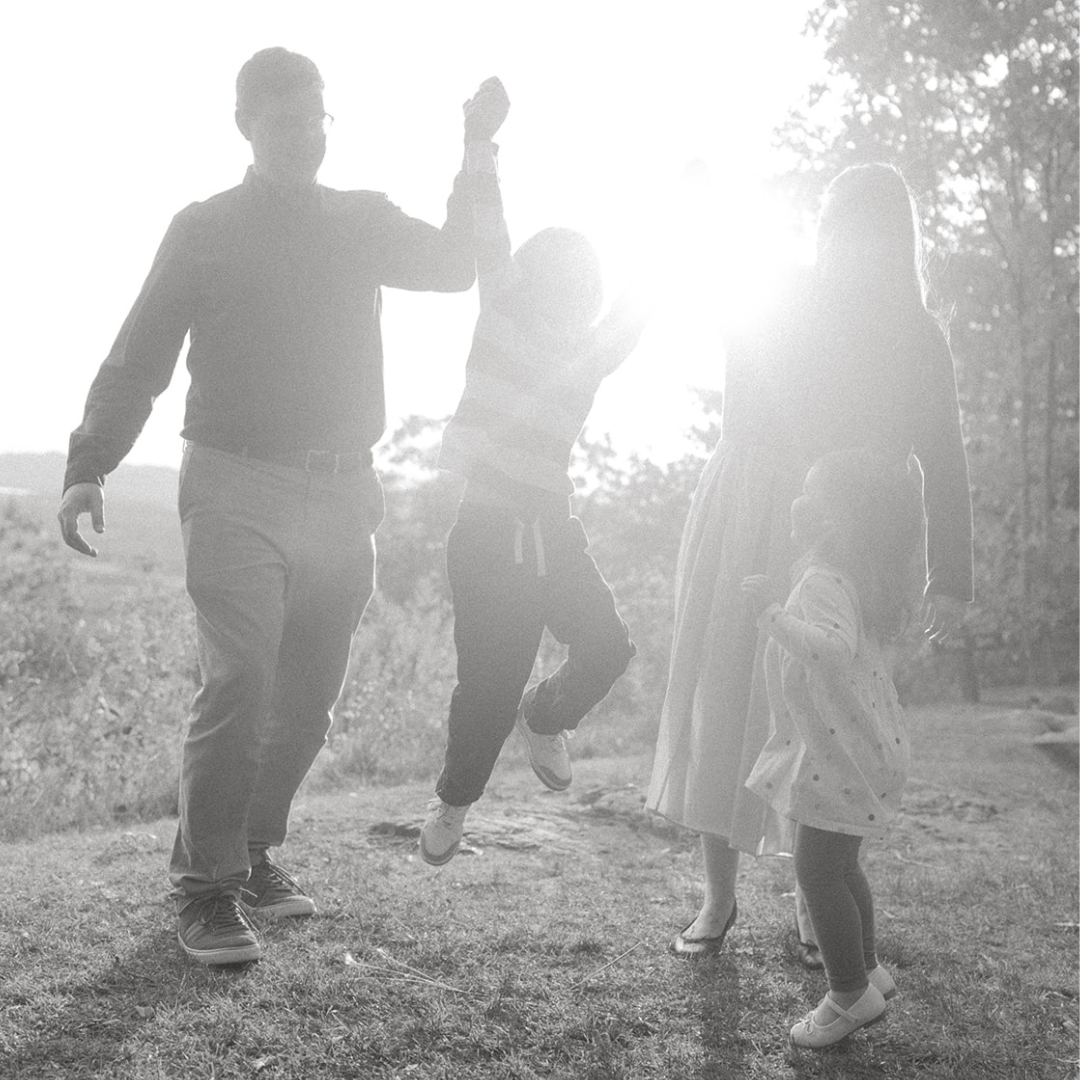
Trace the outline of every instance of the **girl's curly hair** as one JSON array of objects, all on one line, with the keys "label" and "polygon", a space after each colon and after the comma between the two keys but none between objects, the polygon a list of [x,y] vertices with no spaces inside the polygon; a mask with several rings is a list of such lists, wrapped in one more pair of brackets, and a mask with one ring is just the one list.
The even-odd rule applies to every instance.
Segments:
[{"label": "girl's curly hair", "polygon": [[864,626],[883,640],[895,640],[908,629],[920,607],[923,575],[922,556],[925,529],[920,468],[914,458],[902,463],[866,447],[833,451],[815,461],[817,488],[827,505],[832,524],[800,562],[824,561],[848,575],[857,590]]}]

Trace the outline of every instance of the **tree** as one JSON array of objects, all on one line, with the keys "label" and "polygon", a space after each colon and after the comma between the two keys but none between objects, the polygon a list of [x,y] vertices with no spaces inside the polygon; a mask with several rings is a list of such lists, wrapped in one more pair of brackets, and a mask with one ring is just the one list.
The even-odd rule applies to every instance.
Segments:
[{"label": "tree", "polygon": [[578,491],[574,506],[588,533],[593,554],[609,582],[638,649],[638,655],[627,676],[616,684],[612,699],[625,701],[625,711],[647,718],[647,727],[658,719],[666,689],[676,593],[675,580],[680,541],[694,491],[708,455],[719,439],[722,393],[697,388],[695,410],[700,421],[691,428],[689,453],[675,461],[662,465],[632,453],[621,458],[608,441],[582,437],[576,445],[570,468]]},{"label": "tree", "polygon": [[976,517],[980,621],[1014,643],[1021,678],[1036,679],[1075,674],[1077,597],[1078,223],[1077,8],[1060,0],[821,0],[809,15],[807,30],[824,40],[830,82],[812,87],[804,104],[777,133],[780,146],[796,156],[788,182],[805,204],[819,195],[825,181],[847,164],[888,159],[899,165],[919,195],[932,256],[931,273],[943,317],[947,317],[968,433]]},{"label": "tree", "polygon": [[439,444],[446,419],[412,415],[403,420],[380,450],[378,466],[384,488],[386,512],[376,536],[378,551],[377,581],[379,593],[398,605],[428,605],[439,602],[449,613],[449,591],[444,572],[444,543],[454,521],[462,482],[437,468]]}]

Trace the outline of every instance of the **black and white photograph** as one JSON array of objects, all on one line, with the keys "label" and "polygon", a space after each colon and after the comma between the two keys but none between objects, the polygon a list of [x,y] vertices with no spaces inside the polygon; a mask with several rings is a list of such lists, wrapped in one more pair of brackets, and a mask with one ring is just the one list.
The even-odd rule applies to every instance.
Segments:
[{"label": "black and white photograph", "polygon": [[1069,0],[828,0],[374,4],[59,2],[7,10],[6,360],[0,427],[0,1078],[28,1080],[1080,1080],[1080,7]]}]

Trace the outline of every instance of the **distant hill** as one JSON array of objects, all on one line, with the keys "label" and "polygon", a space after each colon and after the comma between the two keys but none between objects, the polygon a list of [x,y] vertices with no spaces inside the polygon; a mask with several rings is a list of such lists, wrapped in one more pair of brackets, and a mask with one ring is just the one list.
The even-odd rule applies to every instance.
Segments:
[{"label": "distant hill", "polygon": [[[122,464],[107,478],[107,490],[110,500],[114,498],[155,505],[175,512],[178,481],[178,470],[164,466]],[[59,501],[65,468],[65,455],[55,452],[38,454],[26,453],[0,453],[0,488],[15,488]]]},{"label": "distant hill", "polygon": [[[122,464],[107,478],[105,502],[106,533],[100,537],[91,535],[91,542],[101,553],[96,561],[71,554],[94,577],[147,572],[176,576],[183,575],[183,556],[177,507],[178,470],[163,466]],[[60,453],[0,453],[0,501],[11,497],[24,509],[51,528],[55,527],[55,516],[59,507],[66,457]],[[84,532],[90,529],[87,521]]]}]

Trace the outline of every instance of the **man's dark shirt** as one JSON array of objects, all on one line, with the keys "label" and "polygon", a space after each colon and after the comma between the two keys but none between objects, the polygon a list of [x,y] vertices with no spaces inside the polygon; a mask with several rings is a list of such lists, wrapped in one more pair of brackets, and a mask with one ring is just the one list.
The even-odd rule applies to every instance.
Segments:
[{"label": "man's dark shirt", "polygon": [[463,291],[474,281],[471,206],[460,174],[449,199],[447,221],[441,230],[404,214],[381,194],[367,191],[338,191],[315,184],[301,192],[273,188],[250,169],[241,185],[183,209],[172,221],[137,300],[90,389],[83,421],[71,435],[65,484],[103,481],[132,447],[149,415],[155,398],[168,386],[186,335],[191,334],[187,362],[191,377],[182,435],[188,440],[256,455],[320,449],[341,453],[370,448],[384,432],[385,416],[380,325],[381,285],[412,290]]}]

